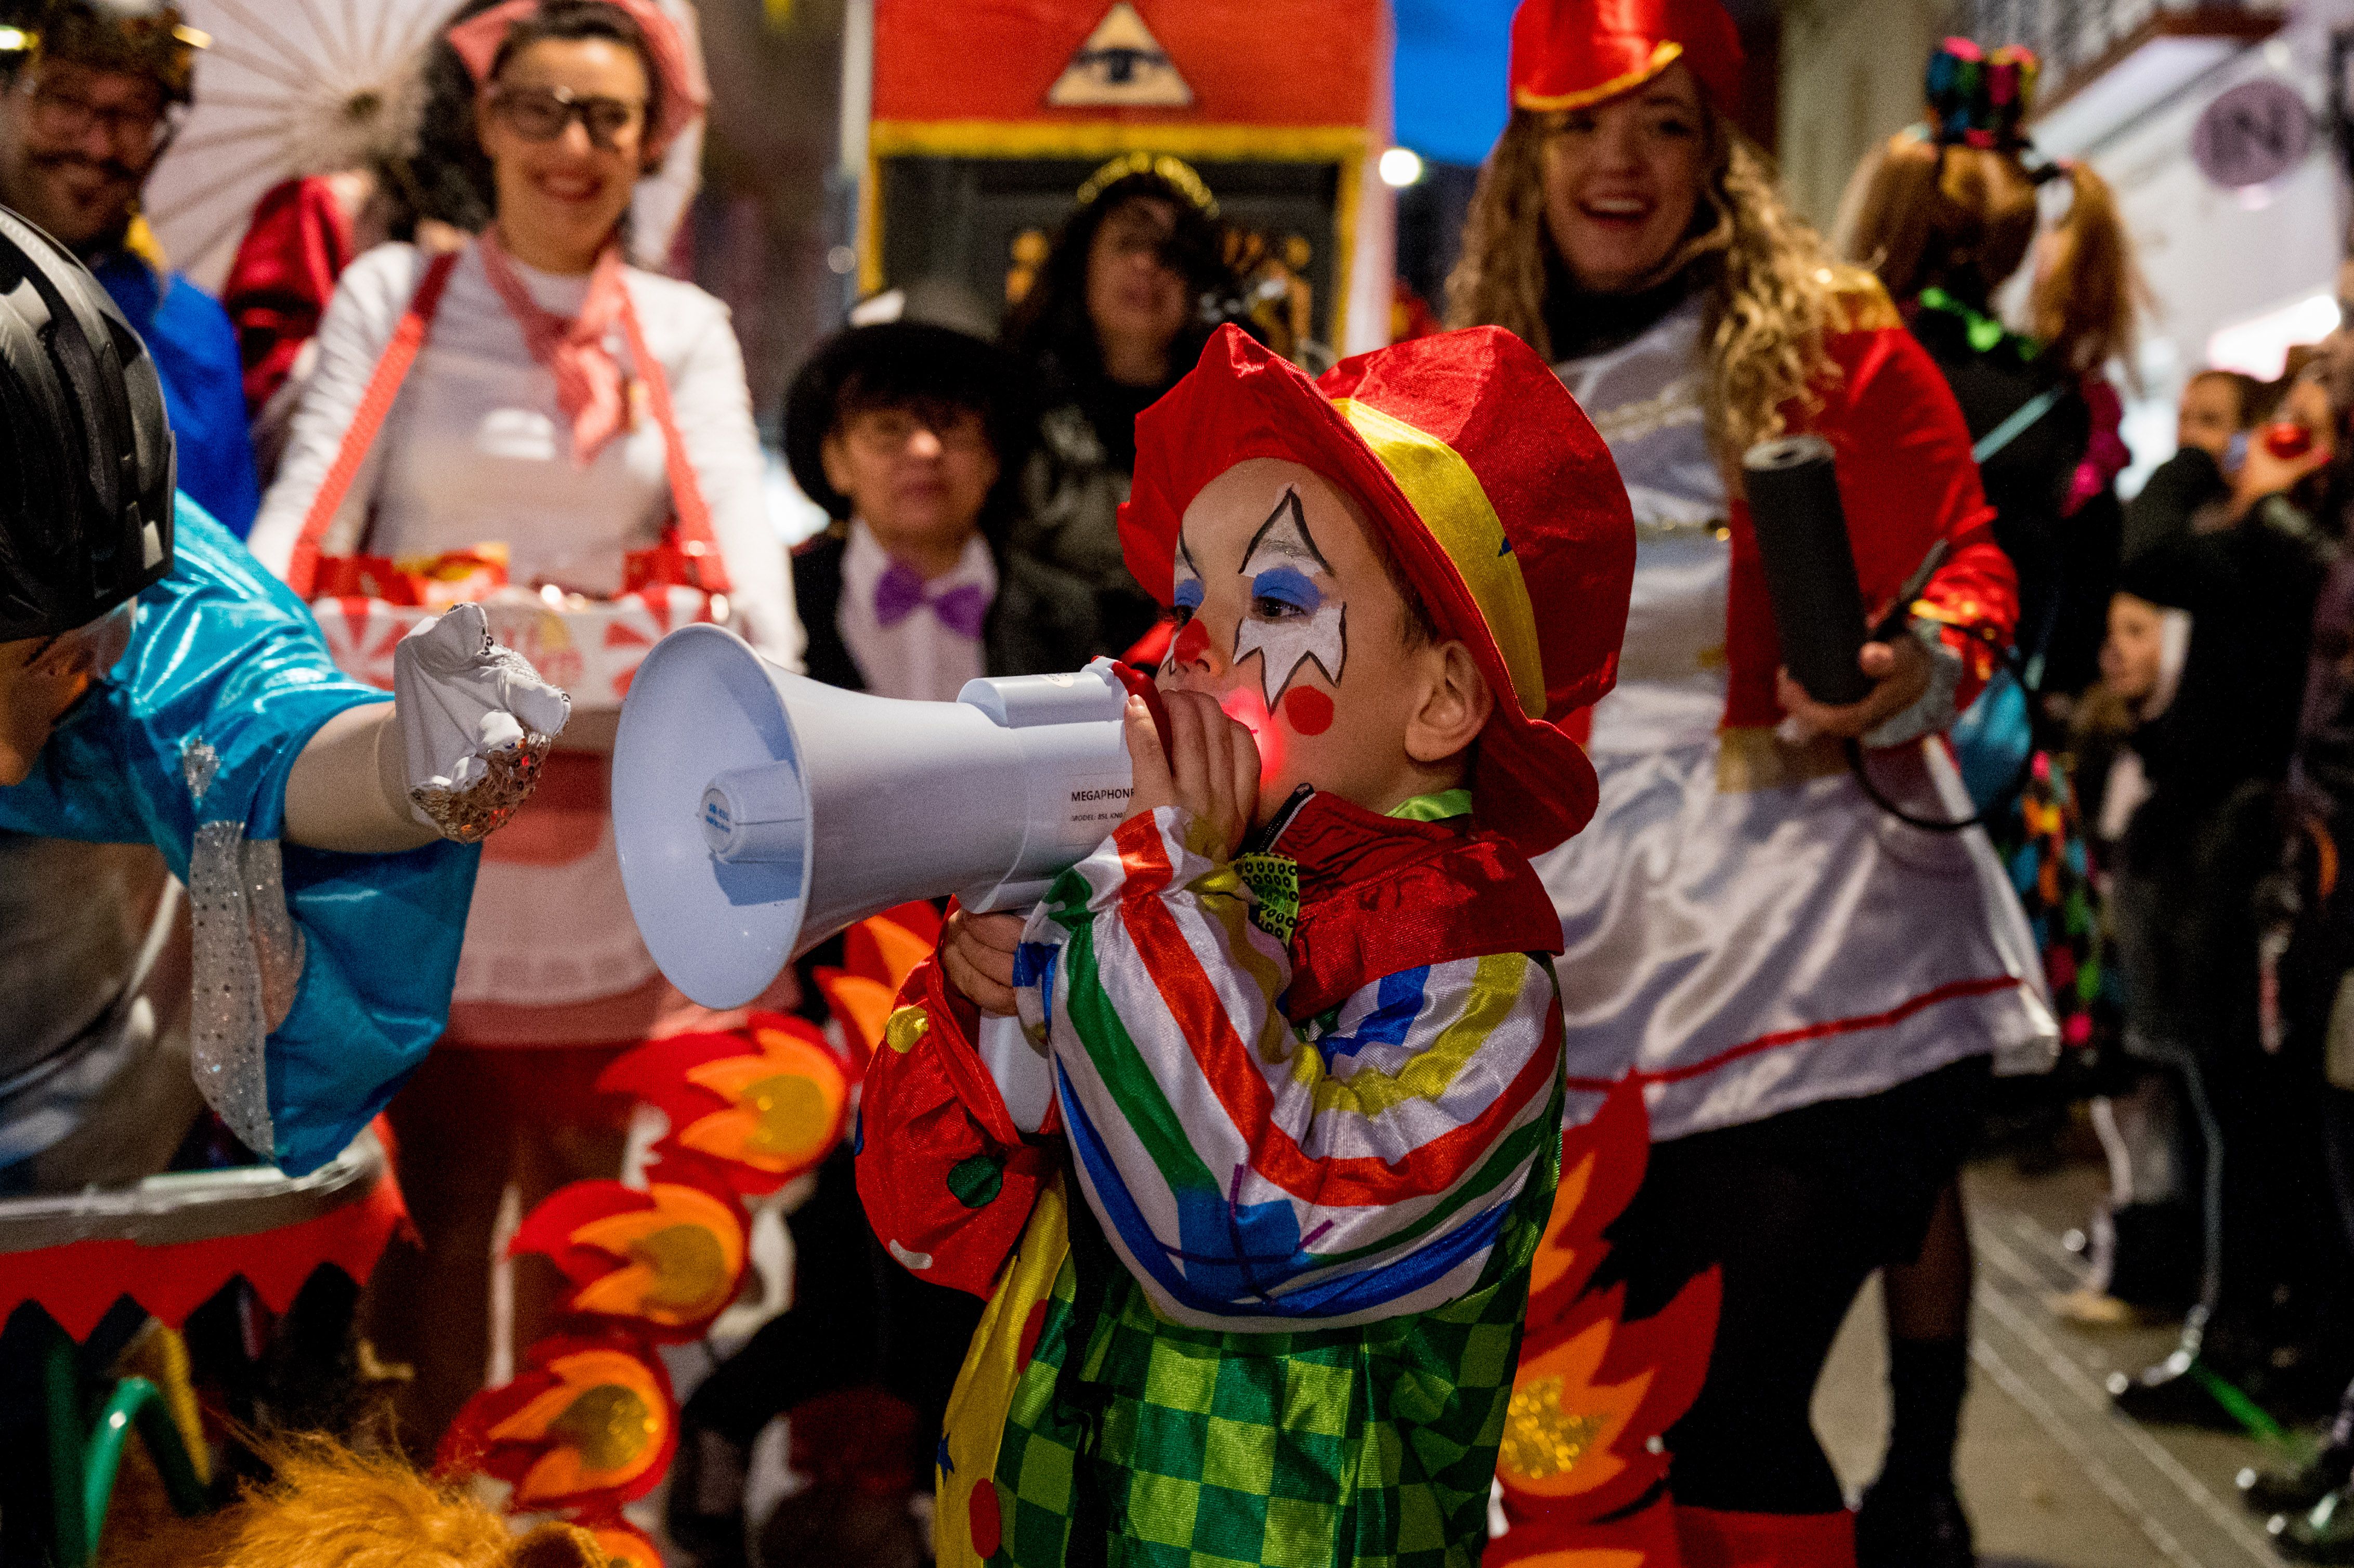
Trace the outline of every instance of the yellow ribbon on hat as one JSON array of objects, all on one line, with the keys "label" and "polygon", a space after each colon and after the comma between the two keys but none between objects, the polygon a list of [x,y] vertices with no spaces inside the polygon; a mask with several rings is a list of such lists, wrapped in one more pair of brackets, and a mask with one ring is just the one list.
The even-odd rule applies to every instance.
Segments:
[{"label": "yellow ribbon on hat", "polygon": [[1681,43],[1667,39],[1657,44],[1645,65],[1591,88],[1554,96],[1541,95],[1522,88],[1514,93],[1515,107],[1537,112],[1563,112],[1592,105],[1626,92],[1662,73],[1684,53]]},{"label": "yellow ribbon on hat", "polygon": [[1478,607],[1501,654],[1523,714],[1542,719],[1546,710],[1546,687],[1533,609],[1521,568],[1501,523],[1475,472],[1458,452],[1441,440],[1385,412],[1352,399],[1338,399],[1334,405],[1388,471],[1433,537],[1442,546]]}]

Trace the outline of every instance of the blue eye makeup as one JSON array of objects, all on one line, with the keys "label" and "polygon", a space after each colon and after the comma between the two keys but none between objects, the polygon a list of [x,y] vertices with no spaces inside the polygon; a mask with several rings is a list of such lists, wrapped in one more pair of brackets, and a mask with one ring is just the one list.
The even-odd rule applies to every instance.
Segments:
[{"label": "blue eye makeup", "polygon": [[1172,599],[1175,607],[1188,610],[1198,610],[1204,601],[1204,592],[1200,578],[1188,577],[1180,580],[1174,586]]},{"label": "blue eye makeup", "polygon": [[1271,599],[1290,607],[1304,614],[1312,614],[1323,604],[1323,596],[1308,576],[1291,567],[1277,567],[1258,573],[1252,581],[1253,599]]}]

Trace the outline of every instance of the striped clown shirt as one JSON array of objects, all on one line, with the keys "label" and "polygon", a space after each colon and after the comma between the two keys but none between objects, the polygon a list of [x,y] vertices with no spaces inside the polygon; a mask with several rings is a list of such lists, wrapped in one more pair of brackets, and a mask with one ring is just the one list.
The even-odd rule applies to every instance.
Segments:
[{"label": "striped clown shirt", "polygon": [[1557,1130],[1562,1015],[1552,966],[1540,956],[1507,950],[1374,977],[1320,1016],[1296,1023],[1282,1010],[1293,967],[1287,946],[1253,921],[1254,896],[1235,867],[1204,853],[1189,816],[1172,806],[1133,820],[1057,881],[1030,919],[1014,967],[1021,1016],[1034,1041],[1044,1034],[1055,1062],[1058,1106],[1079,1182],[1111,1244],[1162,1316],[1189,1326],[1246,1332],[1347,1327],[1426,1311],[1462,1297],[1482,1279],[1508,1212]]}]

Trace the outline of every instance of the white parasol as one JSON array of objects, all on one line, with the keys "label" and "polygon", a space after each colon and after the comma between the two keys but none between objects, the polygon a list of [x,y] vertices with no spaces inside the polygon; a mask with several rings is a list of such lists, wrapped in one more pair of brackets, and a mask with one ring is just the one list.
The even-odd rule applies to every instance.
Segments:
[{"label": "white parasol", "polygon": [[[459,0],[180,0],[186,22],[212,37],[196,63],[193,111],[147,184],[143,210],[173,265],[217,293],[260,196],[285,179],[361,167],[374,151],[405,143],[418,108],[415,79],[426,50],[458,6]],[[640,185],[632,225],[642,261],[660,259],[696,189],[702,137],[699,122],[679,135],[658,172]],[[690,0],[660,0],[680,23],[698,68],[701,57]]]}]

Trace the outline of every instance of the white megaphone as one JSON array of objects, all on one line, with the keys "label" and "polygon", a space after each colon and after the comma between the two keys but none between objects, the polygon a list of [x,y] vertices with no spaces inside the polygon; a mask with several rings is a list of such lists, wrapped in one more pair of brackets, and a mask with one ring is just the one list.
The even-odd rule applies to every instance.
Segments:
[{"label": "white megaphone", "polygon": [[975,913],[1034,904],[1059,873],[1097,848],[1125,815],[1132,783],[1123,722],[1129,685],[1109,659],[1071,674],[973,680],[953,703],[912,702],[847,692],[781,670],[730,631],[698,624],[664,637],[635,673],[620,714],[613,763],[612,802],[617,847],[631,911],[661,970],[694,1001],[719,1010],[743,1005],[762,992],[788,962],[858,920],[911,900],[954,894]]}]

